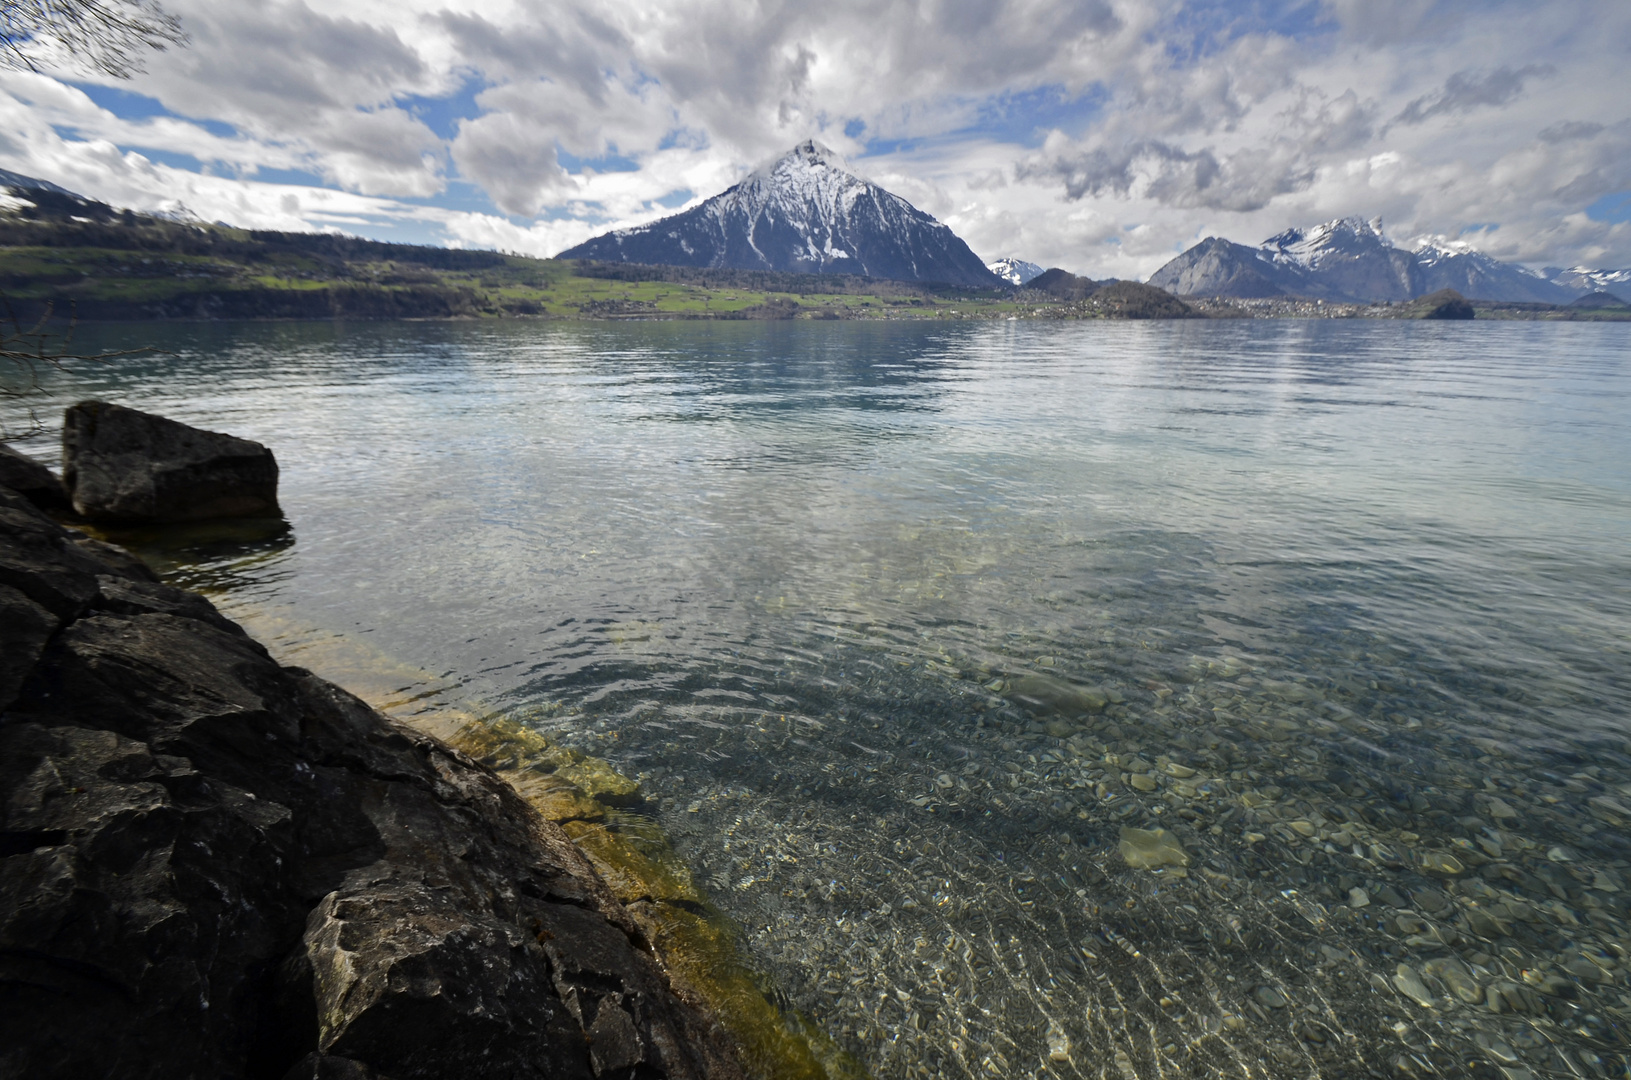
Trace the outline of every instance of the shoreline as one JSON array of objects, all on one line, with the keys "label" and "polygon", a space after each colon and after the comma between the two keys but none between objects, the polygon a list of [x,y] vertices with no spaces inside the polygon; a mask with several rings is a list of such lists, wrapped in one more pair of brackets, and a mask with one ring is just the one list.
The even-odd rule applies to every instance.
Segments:
[{"label": "shoreline", "polygon": [[6,860],[0,863],[0,989],[7,1042],[42,1071],[140,1057],[139,1075],[430,1077],[480,1058],[500,1075],[528,1076],[545,1059],[573,1074],[705,1078],[856,1076],[860,1070],[799,1018],[782,1016],[735,958],[731,932],[659,835],[635,846],[617,816],[638,788],[595,759],[551,746],[522,727],[465,716],[406,726],[303,668],[285,666],[201,595],[165,585],[124,550],[56,523],[10,489],[0,489],[0,596],[9,629],[0,698]]}]

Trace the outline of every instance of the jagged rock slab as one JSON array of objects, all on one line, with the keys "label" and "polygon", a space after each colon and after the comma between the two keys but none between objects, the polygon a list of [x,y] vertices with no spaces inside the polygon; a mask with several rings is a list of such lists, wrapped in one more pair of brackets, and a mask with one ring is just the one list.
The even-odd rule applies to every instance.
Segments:
[{"label": "jagged rock slab", "polygon": [[146,523],[183,521],[225,517],[274,517],[280,514],[277,499],[278,467],[271,450],[258,442],[194,428],[163,417],[105,402],[84,401],[66,410],[63,429],[64,481],[76,512],[90,520],[113,523]]},{"label": "jagged rock slab", "polygon": [[707,1015],[676,997],[635,923],[559,826],[544,820],[496,774],[442,743],[387,720],[350,695],[300,669],[283,667],[200,596],[165,586],[50,521],[19,495],[0,488],[0,627],[5,627],[0,711],[0,1076],[260,1077],[739,1078],[735,1052]]},{"label": "jagged rock slab", "polygon": [[67,508],[68,503],[67,492],[59,478],[45,465],[5,444],[0,442],[0,484],[22,494],[37,505],[47,509]]},{"label": "jagged rock slab", "polygon": [[610,232],[560,253],[559,258],[697,267],[849,274],[879,278],[985,287],[1003,284],[950,228],[900,198],[854,174],[837,154],[811,139],[724,192],[684,212],[647,225]]}]

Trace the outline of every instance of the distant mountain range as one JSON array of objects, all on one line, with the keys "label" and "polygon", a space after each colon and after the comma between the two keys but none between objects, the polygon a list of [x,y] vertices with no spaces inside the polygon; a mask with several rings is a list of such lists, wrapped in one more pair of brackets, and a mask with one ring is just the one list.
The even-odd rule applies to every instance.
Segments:
[{"label": "distant mountain range", "polygon": [[985,265],[993,274],[1015,286],[1024,286],[1044,273],[1044,268],[1036,264],[1012,257],[1005,257]]},{"label": "distant mountain range", "polygon": [[995,287],[1002,283],[951,229],[897,196],[853,173],[839,155],[810,139],[726,191],[686,211],[643,226],[615,230],[560,253],[559,258],[717,268],[849,274],[898,280]]},{"label": "distant mountain range", "polygon": [[1548,268],[1544,273],[1494,259],[1463,242],[1424,237],[1408,248],[1396,246],[1384,235],[1380,219],[1343,218],[1306,229],[1289,229],[1254,247],[1210,237],[1165,264],[1148,282],[1177,295],[1252,298],[1294,296],[1343,302],[1409,301],[1447,288],[1478,300],[1566,304],[1588,293],[1631,284],[1631,271]]},{"label": "distant mountain range", "polygon": [[1567,288],[1589,292],[1609,292],[1621,295],[1631,294],[1631,269],[1611,270],[1596,270],[1584,267],[1565,268],[1545,267],[1542,272],[1548,279]]},{"label": "distant mountain range", "polygon": [[[835,152],[809,139],[738,184],[684,212],[642,226],[611,231],[559,254],[559,258],[711,269],[827,274],[960,286],[1036,288],[1044,268],[1011,255],[985,264],[950,228],[895,195],[855,174]],[[1211,236],[1162,266],[1147,282],[1176,296],[1258,298],[1289,296],[1345,302],[1409,301],[1449,288],[1470,299],[1565,305],[1597,293],[1631,297],[1631,270],[1547,267],[1540,272],[1492,258],[1463,242],[1428,236],[1402,248],[1386,238],[1379,219],[1343,218],[1305,229],[1291,228],[1253,247]],[[0,192],[63,211],[78,203],[110,210],[48,181],[0,169]],[[178,203],[177,208],[145,216],[185,224],[203,224]]]}]

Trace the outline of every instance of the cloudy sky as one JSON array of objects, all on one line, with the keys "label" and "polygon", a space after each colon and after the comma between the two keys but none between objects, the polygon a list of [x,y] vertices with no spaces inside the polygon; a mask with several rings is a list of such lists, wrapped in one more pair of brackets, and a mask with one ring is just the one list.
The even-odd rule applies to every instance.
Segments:
[{"label": "cloudy sky", "polygon": [[902,0],[566,0],[511,3],[446,0],[173,0],[192,44],[149,57],[146,72],[124,81],[63,69],[0,73],[0,164],[115,204],[155,210],[182,204],[202,218],[261,228],[341,230],[374,237],[550,255],[609,227],[649,220],[721,191],[754,167],[812,135],[849,157],[855,169],[952,225],[983,258],[1012,255],[1098,277],[1140,278],[1208,234],[1254,243],[1285,227],[1349,215],[1381,216],[1396,241],[1436,233],[1527,264],[1631,267],[1631,4],[1621,0]]}]

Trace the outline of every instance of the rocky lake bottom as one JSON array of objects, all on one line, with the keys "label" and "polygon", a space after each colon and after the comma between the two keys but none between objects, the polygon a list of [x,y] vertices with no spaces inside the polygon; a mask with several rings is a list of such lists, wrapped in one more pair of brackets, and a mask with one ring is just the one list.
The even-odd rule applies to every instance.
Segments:
[{"label": "rocky lake bottom", "polygon": [[604,761],[640,788],[596,829],[661,832],[709,899],[732,918],[773,999],[826,1033],[873,1077],[1626,1077],[1631,1044],[1631,740],[1628,372],[1623,328],[1587,325],[1427,326],[1251,323],[1174,326],[489,328],[425,325],[169,328],[168,357],[66,373],[46,387],[54,403],[100,395],[269,443],[279,454],[291,531],[273,539],[171,538],[146,549],[171,581],[203,589],[280,654],[346,684],[375,655],[398,713],[474,707]]}]

